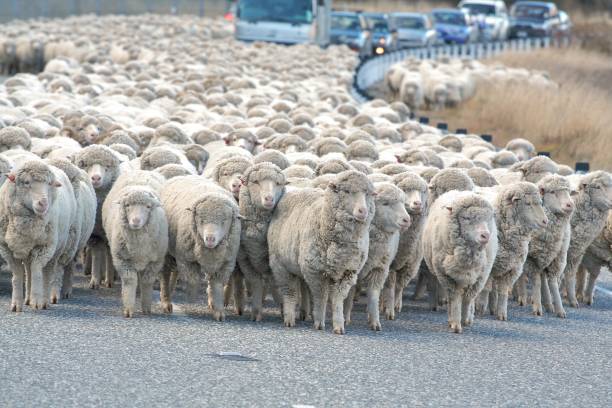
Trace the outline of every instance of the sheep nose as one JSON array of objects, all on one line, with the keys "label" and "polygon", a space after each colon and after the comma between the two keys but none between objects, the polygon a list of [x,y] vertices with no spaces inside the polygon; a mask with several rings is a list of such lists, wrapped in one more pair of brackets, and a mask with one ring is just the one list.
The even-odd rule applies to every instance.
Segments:
[{"label": "sheep nose", "polygon": [[478,239],[481,244],[485,244],[488,243],[490,236],[489,232],[483,232],[479,234],[479,239]]},{"label": "sheep nose", "polygon": [[271,195],[266,195],[264,198],[264,206],[269,207],[273,206],[274,204],[274,197]]},{"label": "sheep nose", "polygon": [[362,221],[366,219],[368,215],[368,211],[367,210],[365,207],[358,207],[354,212],[354,214],[353,214],[356,219]]},{"label": "sheep nose", "polygon": [[401,219],[401,223],[402,227],[407,228],[410,226],[411,222],[411,218],[409,217],[404,217]]},{"label": "sheep nose", "polygon": [[216,242],[216,238],[214,235],[210,234],[205,236],[205,242],[206,246],[210,248],[214,247]]},{"label": "sheep nose", "polygon": [[240,188],[241,186],[241,182],[239,181],[235,181],[233,182],[232,182],[231,186],[233,190],[236,190]]},{"label": "sheep nose", "polygon": [[421,201],[413,201],[412,206],[416,208],[420,208],[422,204]]},{"label": "sheep nose", "polygon": [[133,227],[136,227],[140,225],[141,223],[141,218],[137,216],[133,217],[132,217],[130,221],[130,225]]},{"label": "sheep nose", "polygon": [[542,220],[542,223],[545,227],[548,223],[548,220],[549,219],[545,218]]},{"label": "sheep nose", "polygon": [[100,182],[101,178],[101,176],[99,175],[92,175],[91,178],[92,182],[96,183]]}]

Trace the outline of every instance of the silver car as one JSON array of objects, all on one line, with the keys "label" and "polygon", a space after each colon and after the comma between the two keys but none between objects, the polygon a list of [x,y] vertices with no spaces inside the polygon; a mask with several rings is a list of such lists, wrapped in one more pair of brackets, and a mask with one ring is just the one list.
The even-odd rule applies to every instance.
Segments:
[{"label": "silver car", "polygon": [[426,47],[436,44],[437,40],[437,36],[436,31],[428,16],[424,14],[416,13],[392,13],[390,16],[393,26],[397,31],[399,48],[418,47]]},{"label": "silver car", "polygon": [[508,38],[509,30],[509,18],[506,6],[503,0],[463,0],[459,2],[458,7],[464,10],[468,13],[478,26],[480,31],[480,39],[487,41],[503,41]]}]

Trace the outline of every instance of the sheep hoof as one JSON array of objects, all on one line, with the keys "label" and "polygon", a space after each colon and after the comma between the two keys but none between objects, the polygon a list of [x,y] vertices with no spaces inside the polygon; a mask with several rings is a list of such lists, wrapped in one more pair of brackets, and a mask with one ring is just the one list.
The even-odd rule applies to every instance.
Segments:
[{"label": "sheep hoof", "polygon": [[589,306],[592,306],[593,302],[593,299],[587,299],[582,303],[584,303]]},{"label": "sheep hoof", "polygon": [[125,318],[132,318],[134,315],[134,311],[132,309],[126,308],[125,310],[124,308],[123,314]]},{"label": "sheep hoof", "polygon": [[23,307],[17,304],[13,303],[10,308],[11,312],[21,312]]},{"label": "sheep hoof", "polygon": [[70,292],[66,292],[62,294],[62,299],[68,299],[72,297],[72,293]]},{"label": "sheep hoof", "polygon": [[323,322],[319,322],[315,321],[313,326],[315,330],[324,330],[325,326],[325,323]]},{"label": "sheep hoof", "polygon": [[385,314],[385,318],[388,320],[395,320],[395,315],[393,311],[387,311]]},{"label": "sheep hoof", "polygon": [[171,314],[173,311],[173,306],[171,302],[162,302],[161,306],[162,310],[164,313]]},{"label": "sheep hoof", "polygon": [[578,302],[576,300],[573,300],[569,301],[570,306],[574,308],[578,308],[580,307]]},{"label": "sheep hoof", "polygon": [[244,312],[242,308],[237,307],[236,309],[235,307],[235,314],[239,316],[242,316]]},{"label": "sheep hoof", "polygon": [[103,286],[107,288],[112,288],[113,286],[113,282],[109,280],[104,280],[103,282]]},{"label": "sheep hoof", "polygon": [[291,327],[295,327],[296,325],[295,321],[290,321],[292,320],[285,319],[284,322],[284,326],[289,328]]},{"label": "sheep hoof", "polygon": [[345,334],[345,330],[344,327],[337,327],[333,329],[333,333],[336,334],[343,335]]},{"label": "sheep hoof", "polygon": [[449,322],[449,327],[451,331],[451,332],[458,333],[458,334],[462,333],[462,327],[460,323],[458,322]]},{"label": "sheep hoof", "polygon": [[551,304],[544,304],[543,307],[544,305],[544,310],[549,313],[553,312],[554,308],[553,310],[553,305]]},{"label": "sheep hoof", "polygon": [[543,313],[541,309],[539,308],[534,308],[533,313],[536,316],[543,316]]},{"label": "sheep hoof", "polygon": [[142,312],[143,315],[151,315],[152,313],[151,314],[151,309],[143,309]]},{"label": "sheep hoof", "polygon": [[56,304],[58,303],[58,299],[56,295],[52,295],[50,300],[51,302],[51,304]]},{"label": "sheep hoof", "polygon": [[220,322],[225,320],[225,314],[221,311],[214,311],[213,314],[213,319],[216,321]]},{"label": "sheep hoof", "polygon": [[557,317],[562,318],[566,318],[567,316],[567,312],[566,314],[565,310],[562,310],[556,313],[556,315]]},{"label": "sheep hoof", "polygon": [[93,280],[91,282],[90,280],[89,288],[95,290],[99,289],[100,288],[100,284],[97,282]]},{"label": "sheep hoof", "polygon": [[461,323],[462,323],[463,326],[471,326],[473,323],[473,319],[469,318],[467,319],[463,319]]},{"label": "sheep hoof", "polygon": [[507,315],[505,314],[497,314],[497,317],[496,315],[497,320],[503,321],[507,321],[508,319],[507,320]]},{"label": "sheep hoof", "polygon": [[519,296],[517,301],[519,306],[526,306],[526,301],[525,297],[521,296]]},{"label": "sheep hoof", "polygon": [[262,320],[262,314],[260,313],[257,313],[253,314],[251,320],[257,322],[261,322]]},{"label": "sheep hoof", "polygon": [[31,299],[27,298],[24,303],[25,303],[26,306],[29,306],[30,304],[30,300]]},{"label": "sheep hoof", "polygon": [[382,331],[382,328],[380,322],[374,322],[369,324],[370,329],[374,331]]}]

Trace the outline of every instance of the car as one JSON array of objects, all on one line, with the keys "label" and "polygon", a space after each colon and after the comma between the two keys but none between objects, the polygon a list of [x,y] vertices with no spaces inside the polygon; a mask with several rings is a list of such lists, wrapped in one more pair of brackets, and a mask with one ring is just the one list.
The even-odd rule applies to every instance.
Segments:
[{"label": "car", "polygon": [[414,13],[392,13],[390,17],[392,25],[397,31],[397,43],[399,48],[418,47],[425,47],[434,45],[437,41],[437,36],[436,31],[430,19],[426,14]]},{"label": "car", "polygon": [[527,1],[519,1],[512,6],[510,13],[510,23],[509,38],[532,38],[551,37],[557,35],[561,29],[560,13],[556,5],[551,2]]},{"label": "car", "polygon": [[558,38],[563,39],[570,40],[571,36],[572,24],[571,20],[569,16],[565,11],[559,10],[559,24],[555,33],[554,33]]},{"label": "car", "polygon": [[368,24],[365,18],[361,13],[345,11],[333,11],[331,14],[331,22],[330,43],[335,44],[344,44],[358,53],[360,57],[365,58],[372,55],[371,34],[368,28]]},{"label": "car", "polygon": [[368,25],[368,28],[371,33],[371,38],[372,50],[375,55],[381,55],[393,51],[397,49],[397,31],[391,24],[388,14],[382,13],[363,13],[364,16]]},{"label": "car", "polygon": [[503,41],[507,39],[509,30],[509,19],[507,9],[504,1],[498,0],[463,0],[458,4],[458,8],[465,10],[477,22],[480,32],[480,39],[486,41]]},{"label": "car", "polygon": [[450,44],[464,44],[477,41],[479,37],[479,31],[470,17],[465,11],[456,9],[433,9],[431,13],[438,38],[445,43]]}]

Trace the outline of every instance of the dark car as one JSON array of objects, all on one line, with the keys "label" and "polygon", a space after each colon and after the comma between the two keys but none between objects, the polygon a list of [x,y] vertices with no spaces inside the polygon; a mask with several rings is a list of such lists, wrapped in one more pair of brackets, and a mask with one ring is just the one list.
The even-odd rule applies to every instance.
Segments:
[{"label": "dark car", "polygon": [[515,38],[552,37],[562,35],[569,35],[569,24],[562,24],[560,12],[555,4],[551,2],[523,1],[519,1],[512,6],[510,13],[511,18],[510,21],[509,38]]},{"label": "dark car", "polygon": [[437,33],[438,39],[449,44],[464,44],[477,41],[479,36],[479,29],[471,20],[469,15],[462,10],[452,9],[434,9],[431,14]]},{"label": "dark car", "polygon": [[371,33],[371,38],[372,50],[375,55],[380,55],[397,49],[397,30],[393,27],[387,14],[381,13],[363,13],[364,16],[368,25],[368,28]]},{"label": "dark car", "polygon": [[331,13],[331,23],[330,42],[333,44],[344,44],[353,50],[359,53],[359,57],[366,57],[371,56],[372,52],[371,40],[371,36],[366,19],[361,13],[351,12],[343,12],[335,11]]}]

